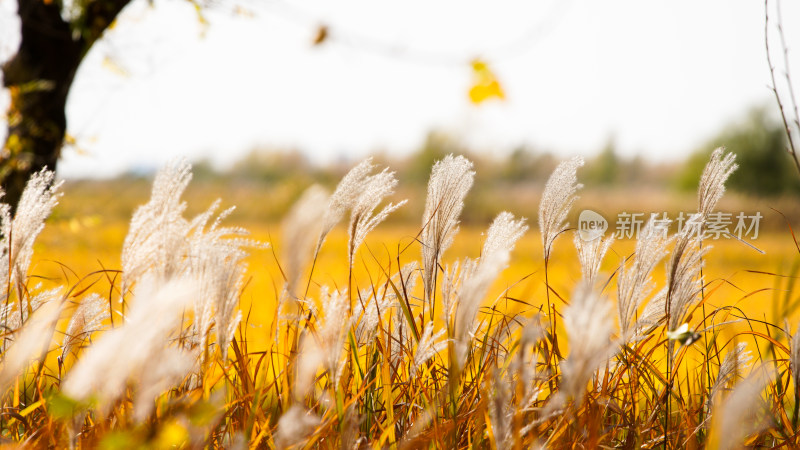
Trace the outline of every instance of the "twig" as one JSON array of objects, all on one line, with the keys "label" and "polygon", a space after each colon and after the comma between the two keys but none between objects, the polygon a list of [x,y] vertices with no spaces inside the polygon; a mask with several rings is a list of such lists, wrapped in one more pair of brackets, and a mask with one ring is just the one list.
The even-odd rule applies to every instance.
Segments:
[{"label": "twig", "polygon": [[770,87],[775,97],[780,113],[788,141],[788,146],[787,150],[791,156],[799,173],[800,173],[800,161],[798,158],[791,129],[790,122],[792,122],[800,129],[800,117],[790,76],[788,60],[788,49],[783,31],[780,10],[780,0],[777,3],[777,27],[781,40],[781,46],[783,50],[784,59],[785,75],[789,93],[789,100],[795,116],[794,120],[791,120],[787,117],[783,102],[777,89],[777,85],[775,77],[775,68],[771,59],[769,44],[769,10],[768,8],[769,0],[765,0],[765,42],[766,54],[772,85]]}]

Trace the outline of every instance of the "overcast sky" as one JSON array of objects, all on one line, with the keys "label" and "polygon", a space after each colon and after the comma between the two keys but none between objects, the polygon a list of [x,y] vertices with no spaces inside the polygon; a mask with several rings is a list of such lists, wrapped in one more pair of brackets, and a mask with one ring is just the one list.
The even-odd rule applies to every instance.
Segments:
[{"label": "overcast sky", "polygon": [[[415,150],[430,129],[441,129],[484,151],[505,152],[521,144],[566,154],[593,154],[612,137],[623,154],[639,154],[661,160],[685,156],[725,124],[756,104],[772,106],[764,46],[764,2],[751,0],[688,1],[593,0],[509,1],[423,0],[390,1],[364,0],[252,0],[235,8],[223,0],[203,13],[209,25],[203,26],[190,3],[176,0],[132,1],[113,30],[93,49],[81,67],[68,102],[68,132],[77,139],[78,147],[65,149],[59,171],[62,176],[111,176],[133,167],[154,167],[173,156],[207,157],[224,166],[256,147],[301,149],[320,163],[340,158],[356,158],[376,149],[400,154]],[[505,90],[506,100],[472,105],[467,95],[471,82],[470,61],[478,56],[487,61]],[[12,53],[19,40],[13,0],[0,0],[0,58]],[[795,74],[800,70],[800,4],[783,1],[783,16]],[[311,45],[320,23],[329,26],[331,38],[317,47]]]}]

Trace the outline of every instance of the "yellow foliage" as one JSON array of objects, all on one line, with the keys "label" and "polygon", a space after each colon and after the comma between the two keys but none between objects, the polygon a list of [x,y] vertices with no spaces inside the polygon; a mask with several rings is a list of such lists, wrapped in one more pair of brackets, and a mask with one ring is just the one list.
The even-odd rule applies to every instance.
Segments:
[{"label": "yellow foliage", "polygon": [[475,104],[480,104],[490,99],[495,98],[501,100],[505,99],[505,93],[497,78],[486,62],[478,59],[472,61],[473,81],[472,86],[469,91],[470,100]]}]

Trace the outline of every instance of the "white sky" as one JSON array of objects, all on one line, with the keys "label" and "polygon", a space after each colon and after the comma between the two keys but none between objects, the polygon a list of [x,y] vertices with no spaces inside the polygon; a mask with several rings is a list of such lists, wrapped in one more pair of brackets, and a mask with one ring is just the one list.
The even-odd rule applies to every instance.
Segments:
[{"label": "white sky", "polygon": [[[236,14],[224,0],[204,13],[210,24],[203,28],[189,2],[133,0],[113,30],[91,51],[78,74],[68,102],[68,132],[78,140],[77,149],[66,148],[59,169],[61,176],[112,176],[132,167],[153,167],[174,156],[208,157],[224,166],[255,147],[300,148],[320,163],[341,157],[356,158],[378,148],[401,154],[416,149],[430,129],[442,129],[485,151],[504,152],[522,143],[565,154],[593,154],[612,136],[623,154],[639,154],[661,160],[684,156],[730,120],[741,116],[751,105],[772,104],[764,47],[764,3],[752,0],[688,1],[595,0],[550,1],[384,0],[252,0],[244,8],[253,14]],[[487,60],[506,91],[507,101],[470,105],[467,95],[471,79],[469,61],[478,55]],[[800,72],[800,3],[792,1],[781,4],[793,70]],[[0,58],[12,52],[18,39],[13,0],[0,0]],[[317,48],[310,45],[320,22],[329,25],[333,38]]]}]

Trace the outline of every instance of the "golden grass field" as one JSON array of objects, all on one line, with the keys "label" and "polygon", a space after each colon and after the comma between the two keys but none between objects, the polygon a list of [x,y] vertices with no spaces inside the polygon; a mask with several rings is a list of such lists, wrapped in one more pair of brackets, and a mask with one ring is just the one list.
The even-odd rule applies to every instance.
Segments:
[{"label": "golden grass field", "polygon": [[[788,279],[777,275],[791,275],[800,262],[800,254],[787,227],[785,232],[773,230],[763,233],[752,243],[765,253],[760,253],[733,239],[709,240],[711,249],[705,261],[704,275],[708,286],[716,289],[707,302],[709,307],[736,306],[753,319],[781,319],[787,306],[782,292]],[[103,269],[119,269],[122,244],[129,223],[113,219],[105,219],[99,210],[96,214],[60,218],[50,221],[37,242],[32,272],[56,284],[72,285],[80,278],[88,277],[83,284],[98,281],[95,289],[107,294],[110,285],[106,274],[89,275]],[[250,231],[254,239],[271,244],[269,249],[254,250],[248,261],[250,279],[241,301],[241,311],[251,313],[249,324],[254,328],[268,326],[274,314],[275,302],[283,284],[279,265],[281,249],[281,223],[237,223],[228,219],[227,225],[241,226]],[[495,283],[487,299],[497,299],[505,293],[507,297],[521,301],[499,301],[500,308],[511,312],[540,310],[545,304],[544,269],[541,239],[534,219],[529,223],[532,227],[518,243],[512,254],[511,263]],[[384,267],[396,272],[398,256],[401,265],[420,257],[420,246],[415,240],[420,228],[410,224],[389,223],[378,227],[368,238],[358,257],[354,270],[354,286],[364,289],[385,279]],[[317,262],[310,291],[312,297],[319,286],[346,287],[348,272],[345,264],[347,239],[345,224],[340,224],[328,238]],[[571,231],[559,237],[555,245],[549,277],[552,288],[566,299],[581,277]],[[462,257],[478,257],[487,226],[463,226],[444,259],[444,263],[451,263]],[[614,242],[600,272],[609,278],[622,259],[633,251],[635,240],[627,239]],[[257,331],[249,335],[252,349],[265,345]],[[658,285],[664,284],[664,265],[660,264],[654,273],[654,279]],[[737,327],[725,329],[724,334],[733,335]],[[798,305],[790,305],[793,318]],[[557,308],[562,310],[564,303],[556,301]],[[613,281],[606,289],[616,289]]]},{"label": "golden grass field", "polygon": [[[693,301],[671,324],[669,310],[649,329],[645,305],[634,309],[637,336],[628,332],[621,313],[602,310],[624,304],[616,285],[631,282],[617,273],[621,265],[635,274],[638,261],[659,261],[651,275],[656,286],[673,288],[682,275],[666,275],[691,257],[691,251],[676,259],[634,254],[635,239],[616,240],[602,258],[598,277],[587,283],[587,259],[580,263],[572,228],[557,232],[547,265],[537,220],[540,190],[485,194],[478,211],[466,209],[461,229],[437,266],[416,270],[446,279],[442,270],[466,257],[487,265],[461,269],[466,278],[455,281],[458,308],[434,317],[430,305],[447,305],[444,290],[428,300],[421,285],[402,295],[390,280],[406,263],[421,261],[421,187],[404,191],[417,206],[397,214],[368,234],[349,267],[347,223],[333,227],[311,268],[307,266],[297,286],[288,287],[283,269],[296,249],[285,243],[280,213],[297,199],[297,187],[258,192],[251,184],[200,183],[185,192],[186,212],[168,196],[153,194],[147,218],[159,226],[150,229],[130,217],[150,196],[148,179],[65,184],[61,200],[36,241],[27,278],[11,293],[30,309],[35,295],[51,287],[68,286],[51,327],[60,343],[93,292],[101,310],[114,311],[104,330],[81,333],[80,349],[42,352],[40,366],[24,363],[6,398],[11,417],[3,420],[1,439],[16,442],[26,439],[39,445],[120,448],[171,447],[231,447],[237,442],[252,448],[594,448],[599,445],[627,448],[737,448],[742,442],[798,445],[800,391],[789,382],[796,374],[798,340],[784,331],[797,329],[799,302],[794,284],[800,270],[800,252],[789,225],[798,213],[790,199],[777,199],[772,212],[772,200],[730,196],[718,204],[721,211],[759,211],[766,217],[759,236],[747,244],[731,239],[695,239],[681,232],[663,249],[676,253],[680,242],[706,249],[701,274],[691,271],[682,278],[704,283],[700,292],[690,290]],[[200,237],[214,235],[214,226],[176,233],[168,228],[200,213],[217,197],[240,208],[222,224],[247,229],[252,239],[270,245],[250,249],[243,289],[238,282],[224,299],[242,311],[243,319],[223,342],[221,303],[214,306],[213,338],[198,331],[204,312],[151,292],[126,289],[124,298],[148,307],[128,310],[121,303],[121,251],[130,226],[148,231],[139,257],[147,262],[146,270],[170,280],[170,260],[196,271],[195,262],[219,250]],[[697,198],[669,192],[581,191],[567,218],[574,225],[581,209],[596,209],[609,218],[613,211],[692,211]],[[483,296],[479,269],[502,267],[496,246],[483,246],[504,231],[488,231],[489,220],[505,209],[528,219],[529,230],[518,240],[505,230],[509,264]],[[150,327],[176,327],[167,319],[138,314],[160,306],[182,305],[178,328],[144,342],[152,346],[143,360],[130,357],[134,341]],[[103,397],[103,364],[124,365],[134,361],[109,399]],[[747,419],[716,408],[714,401],[734,402],[743,391],[755,414]],[[49,309],[41,306],[12,336],[17,347]],[[175,279],[160,287],[175,298],[204,295]],[[178,371],[180,384],[161,384],[146,375],[161,368]],[[677,347],[679,323],[686,322],[698,340]],[[212,280],[227,259],[216,259],[195,283]],[[71,398],[82,377],[92,383],[90,394]],[[185,354],[195,359],[189,373],[178,364]],[[745,431],[726,441],[731,422]],[[200,253],[178,245],[182,242],[201,242]],[[179,252],[150,260],[164,248],[180,248]],[[362,322],[377,329],[364,339]],[[749,356],[751,352],[757,363],[746,377]],[[243,245],[224,236],[228,250]],[[773,374],[766,385],[760,384],[760,372]],[[355,313],[362,292],[368,306]],[[463,325],[462,309],[476,313]],[[166,184],[182,177],[174,167]],[[140,400],[142,389],[155,397]],[[23,307],[11,311],[23,320]],[[136,275],[136,266],[128,266],[125,273]],[[652,236],[640,242],[660,242]]]}]

